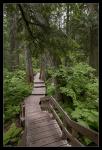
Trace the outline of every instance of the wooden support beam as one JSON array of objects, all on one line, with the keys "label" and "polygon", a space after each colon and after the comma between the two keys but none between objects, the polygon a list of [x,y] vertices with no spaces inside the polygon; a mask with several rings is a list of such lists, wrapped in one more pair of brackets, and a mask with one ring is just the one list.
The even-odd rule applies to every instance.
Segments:
[{"label": "wooden support beam", "polygon": [[[42,98],[41,97],[42,106],[46,109],[44,110],[49,109],[50,109],[53,114],[53,115],[59,124],[62,130],[63,130],[64,127],[63,138],[65,138],[65,133],[69,135],[69,138],[73,139],[71,138],[73,137],[75,138],[76,137],[78,133],[82,134],[82,135],[87,137],[98,145],[98,138],[99,134],[91,129],[89,129],[85,127],[70,119],[70,118],[67,114],[61,107],[55,99],[51,96],[52,97],[46,96]],[[63,116],[62,122],[60,118],[57,117],[59,116],[55,114],[57,114],[56,111],[56,110],[60,112]],[[76,140],[72,142],[76,143],[75,142],[77,143]],[[66,130],[70,130],[70,132],[68,131]],[[80,141],[78,144],[80,145]],[[70,136],[71,134],[71,137]]]},{"label": "wooden support beam", "polygon": [[64,125],[59,117],[51,105],[49,105],[50,108],[53,114],[59,125],[62,129],[62,131],[66,136],[66,137],[72,141],[70,142],[74,144],[72,145],[79,146],[85,146],[82,144],[75,138],[70,134],[64,126]]},{"label": "wooden support beam", "polygon": [[99,144],[98,141],[99,133],[98,133],[91,129],[87,128],[83,126],[82,126],[76,122],[70,119],[70,118],[67,114],[60,106],[56,100],[51,96],[50,101],[52,102],[50,103],[54,103],[53,104],[59,111],[59,112],[63,113],[64,117],[65,118],[68,125],[81,134],[88,137],[88,138],[94,142],[98,145]]},{"label": "wooden support beam", "polygon": [[20,119],[20,123],[23,128],[25,125],[25,104],[23,102],[20,107],[21,107]]}]

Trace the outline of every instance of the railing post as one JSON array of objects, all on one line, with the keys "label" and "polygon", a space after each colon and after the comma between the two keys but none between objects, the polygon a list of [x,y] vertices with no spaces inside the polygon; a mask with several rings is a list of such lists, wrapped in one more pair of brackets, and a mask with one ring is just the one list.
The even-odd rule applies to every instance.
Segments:
[{"label": "railing post", "polygon": [[[62,128],[62,139],[67,139],[67,137]],[[62,120],[63,124],[63,126],[66,126],[67,124],[65,118],[63,118],[63,122]]]},{"label": "railing post", "polygon": [[20,117],[20,123],[23,128],[25,125],[25,105],[23,104],[20,105],[21,110]]},{"label": "railing post", "polygon": [[75,137],[76,137],[77,133],[77,131],[76,130],[72,128],[71,131],[72,129],[72,136]]},{"label": "railing post", "polygon": [[49,106],[50,105],[53,107],[54,107],[51,101],[49,101],[49,105],[48,104],[49,109],[49,113],[51,113],[50,117],[51,117],[52,120],[55,119],[53,114],[52,113],[52,112]]},{"label": "railing post", "polygon": [[42,112],[44,110],[50,111],[49,110],[48,106],[49,104],[49,99],[46,99],[46,97],[44,97],[40,99],[40,104]]},{"label": "railing post", "polygon": [[[45,110],[48,109],[49,112],[53,112],[53,115],[57,121],[62,131],[62,138],[68,140],[68,141],[73,143],[75,146],[75,144],[81,146],[82,146],[84,145],[79,142],[77,138],[78,138],[78,133],[82,134],[82,135],[87,137],[97,144],[98,144],[98,133],[90,129],[86,128],[83,126],[82,126],[76,122],[70,119],[70,118],[67,114],[61,107],[55,99],[51,96],[52,97],[43,98],[42,101],[43,103],[43,99],[46,104],[47,102]],[[62,115],[63,113],[63,118],[61,118],[59,117],[57,111],[56,113],[56,108]]]}]

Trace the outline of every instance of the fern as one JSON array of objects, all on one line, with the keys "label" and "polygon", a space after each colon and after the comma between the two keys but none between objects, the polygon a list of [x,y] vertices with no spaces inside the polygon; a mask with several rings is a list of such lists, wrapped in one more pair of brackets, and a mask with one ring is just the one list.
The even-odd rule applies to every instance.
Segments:
[{"label": "fern", "polygon": [[[50,71],[50,78],[54,78],[57,79],[58,82],[55,89],[58,93],[63,95],[64,102],[59,102],[63,109],[67,112],[70,117],[81,125],[92,129],[96,131],[98,131],[99,125],[99,114],[98,109],[99,105],[98,92],[98,79],[95,75],[95,69],[90,66],[86,63],[80,62],[82,63],[76,63],[76,61],[73,54],[69,54],[74,60],[74,62],[71,67],[60,65],[58,69]],[[91,142],[88,138],[79,136],[83,144],[87,145],[91,143],[92,141]],[[69,96],[72,99],[73,100],[69,102]],[[54,94],[53,92],[49,94]]]},{"label": "fern", "polygon": [[12,123],[9,129],[5,134],[4,132],[3,141],[4,145],[6,145],[11,141],[14,139],[16,139],[12,142],[17,142],[18,138],[17,138],[20,134],[22,130],[22,128],[17,128],[15,124],[16,123]]}]

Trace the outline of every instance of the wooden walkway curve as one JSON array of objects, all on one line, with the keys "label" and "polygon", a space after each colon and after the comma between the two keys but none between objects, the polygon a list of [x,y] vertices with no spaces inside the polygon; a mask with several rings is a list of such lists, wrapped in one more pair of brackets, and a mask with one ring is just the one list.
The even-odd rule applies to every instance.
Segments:
[{"label": "wooden walkway curve", "polygon": [[68,140],[64,140],[60,137],[62,137],[62,131],[61,131],[59,126],[56,120],[51,118],[53,117],[46,111],[42,111],[39,104],[40,100],[40,98],[45,96],[45,90],[46,92],[45,83],[41,80],[39,78],[39,73],[37,73],[34,79],[34,87],[32,91],[32,95],[27,98],[25,102],[25,123],[26,141],[26,146],[29,147],[68,147],[70,146],[67,141]]}]

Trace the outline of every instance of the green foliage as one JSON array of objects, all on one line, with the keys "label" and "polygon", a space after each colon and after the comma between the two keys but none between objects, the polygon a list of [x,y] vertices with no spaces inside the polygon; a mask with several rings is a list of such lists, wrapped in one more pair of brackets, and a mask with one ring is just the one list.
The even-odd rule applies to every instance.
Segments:
[{"label": "green foliage", "polygon": [[[63,105],[63,103],[61,103],[62,108],[69,114],[71,118],[78,122],[78,123],[83,125],[83,126],[91,128],[97,131],[98,129],[98,119],[99,115],[98,110],[98,80],[95,76],[95,69],[94,69],[87,64],[85,63],[78,63],[70,67],[61,66],[56,70],[49,71],[51,77],[56,78],[58,82],[57,87],[57,91],[65,96],[66,101]],[[69,101],[69,96],[72,100],[72,104],[70,106]],[[71,108],[71,109],[68,108],[72,107]],[[53,94],[52,92],[51,94]]]},{"label": "green foliage", "polygon": [[39,68],[40,64],[39,63],[39,59],[33,58],[32,57],[32,62],[33,68]]},{"label": "green foliage", "polygon": [[83,143],[87,145],[90,145],[88,144],[92,143],[92,141],[86,137],[83,138]]},{"label": "green foliage", "polygon": [[60,92],[66,95],[67,96],[71,96],[73,100],[76,100],[76,95],[74,91],[73,90],[73,89],[68,88],[64,87],[60,87]]},{"label": "green foliage", "polygon": [[[48,69],[47,76],[48,81],[47,85],[48,87],[47,89],[48,95],[53,95],[59,93],[63,98],[66,102],[61,104],[62,106],[74,120],[81,124],[96,130],[98,130],[98,80],[95,76],[95,70],[85,63],[79,63],[82,62],[91,62],[91,55],[94,62],[94,68],[97,61],[97,55],[94,56],[94,46],[97,50],[98,46],[97,42],[98,22],[98,4],[74,3],[60,3],[52,4],[38,3],[33,5],[27,4],[20,4],[23,10],[25,16],[28,21],[28,26],[30,27],[30,31],[28,27],[28,32],[26,32],[24,25],[23,19],[19,9],[15,4],[11,5],[7,4],[4,5],[4,13],[3,26],[4,30],[3,34],[4,40],[4,66],[9,69],[13,65],[10,65],[10,59],[13,53],[12,48],[15,42],[13,44],[13,38],[9,40],[11,33],[16,33],[15,35],[18,47],[15,51],[19,53],[19,69],[24,69],[25,65],[24,52],[23,52],[25,45],[29,45],[29,49],[31,50],[31,54],[36,58],[32,59],[33,64],[34,72],[35,73],[40,70],[37,68],[40,66],[39,62],[39,54],[46,53],[48,51],[51,56],[51,60],[52,64],[56,66],[56,68],[52,68]],[[15,117],[19,114],[19,104],[24,98],[30,94],[30,90],[31,86],[27,85],[25,81],[26,81],[25,72],[20,70],[15,71],[14,73],[8,72],[8,70],[4,70],[4,120],[8,120]],[[12,26],[15,21],[13,13],[16,15],[16,24],[17,30],[10,32],[10,21]],[[67,65],[65,67],[64,65],[57,67],[60,63]],[[49,82],[49,78],[51,79],[53,83]],[[88,141],[86,138],[86,144]],[[91,45],[93,46],[91,50]],[[13,59],[15,60],[15,56]]]},{"label": "green foliage", "polygon": [[66,100],[65,102],[59,101],[60,106],[67,112],[70,117],[71,117],[70,113],[71,114],[73,110],[73,107],[71,103],[69,104]]},{"label": "green foliage", "polygon": [[20,101],[25,97],[30,94],[31,86],[27,84],[25,78],[26,80],[26,75],[24,71],[19,70],[18,72],[18,70],[13,73],[9,72],[5,72],[5,69],[4,72],[4,99],[5,101],[9,99],[9,101],[11,101],[15,104],[16,104],[16,100],[19,99],[18,101]]},{"label": "green foliage", "polygon": [[55,94],[55,90],[56,88],[54,84],[55,83],[46,82],[47,86],[47,94],[50,96]]},{"label": "green foliage", "polygon": [[6,69],[4,69],[4,94],[3,92],[4,96],[4,121],[9,121],[7,120],[12,119],[16,117],[16,115],[18,115],[20,110],[19,106],[22,101],[23,101],[25,97],[29,95],[31,92],[31,85],[28,85],[25,79],[26,79],[26,76],[25,71],[21,70],[17,70],[14,72],[10,72]]},{"label": "green foliage", "polygon": [[71,115],[74,120],[78,121],[78,123],[80,123],[86,126],[87,127],[89,127],[95,130],[98,130],[98,120],[99,116],[98,112],[94,109],[90,109],[90,110],[87,108],[82,108],[77,106],[75,110],[75,111],[72,112]]},{"label": "green foliage", "polygon": [[5,109],[4,114],[4,119],[5,121],[9,121],[11,118],[15,118],[16,116],[20,114],[20,106],[13,105],[12,107],[12,105],[8,105]]},{"label": "green foliage", "polygon": [[[84,144],[85,145],[89,146],[90,144],[94,144],[93,143],[90,139],[85,136],[79,135],[79,138],[78,138],[80,142]],[[85,121],[84,124],[85,126]],[[83,124],[82,123],[82,125],[83,125]],[[87,125],[86,126],[87,128]]]},{"label": "green foliage", "polygon": [[7,144],[13,143],[14,144],[18,142],[18,138],[22,130],[22,128],[17,128],[15,124],[16,123],[12,123],[10,127],[6,133],[4,133],[3,140],[4,145],[9,145]]},{"label": "green foliage", "polygon": [[79,119],[77,120],[79,124],[86,127],[87,128],[89,128],[88,124],[84,121],[81,119]]},{"label": "green foliage", "polygon": [[[60,78],[60,80],[65,82],[65,86],[60,87],[61,93],[65,93],[66,96],[70,96],[72,95],[73,100],[78,99],[76,100],[81,100],[82,98],[82,96],[84,96],[84,100],[88,98],[94,98],[94,102],[97,98],[98,96],[98,81],[95,76],[94,74],[95,70],[96,69],[91,68],[91,67],[84,63],[79,63],[74,66],[67,69],[67,67],[60,66],[63,67],[57,71],[57,75],[55,72],[57,78]],[[62,83],[63,82],[60,82],[60,86]]]},{"label": "green foliage", "polygon": [[[75,61],[71,67],[66,67],[62,65],[57,69],[55,70],[50,68],[50,69],[48,72],[49,77],[57,79],[57,85],[55,85],[55,89],[58,89],[55,91],[57,91],[64,96],[64,102],[60,101],[59,103],[63,109],[67,112],[71,119],[76,121],[77,122],[81,125],[87,127],[85,128],[90,128],[96,131],[98,131],[99,125],[99,121],[98,102],[98,78],[96,78],[95,73],[95,69],[94,69],[87,64],[85,63],[75,63],[78,61],[74,59]],[[82,136],[78,136],[80,140],[83,144],[88,145],[92,143],[92,141],[86,137]],[[73,100],[70,102],[69,98]],[[54,95],[53,91],[51,94]],[[58,115],[61,117],[61,114]],[[50,88],[49,84],[48,87],[49,88]]]},{"label": "green foliage", "polygon": [[80,45],[74,40],[70,38],[68,38],[68,43],[69,49],[73,49],[71,50],[75,49],[73,50],[78,49],[80,48]]}]

